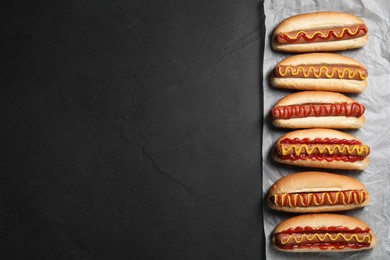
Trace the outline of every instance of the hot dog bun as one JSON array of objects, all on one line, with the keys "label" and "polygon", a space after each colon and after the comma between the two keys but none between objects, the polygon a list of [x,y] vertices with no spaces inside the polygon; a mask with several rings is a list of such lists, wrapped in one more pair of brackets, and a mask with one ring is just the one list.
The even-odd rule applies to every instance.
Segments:
[{"label": "hot dog bun", "polygon": [[269,189],[267,197],[267,204],[272,209],[286,212],[303,213],[341,211],[348,210],[368,205],[369,201],[369,195],[363,184],[352,177],[323,172],[310,171],[312,172],[301,172],[287,175],[276,181]]},{"label": "hot dog bun", "polygon": [[[346,133],[331,129],[315,128],[313,129],[297,130],[288,133],[280,137],[276,142],[273,150],[272,157],[276,162],[291,165],[306,167],[351,170],[363,170],[368,166],[369,162],[368,156],[369,152],[369,147],[361,143],[358,139],[351,135]],[[285,144],[280,144],[288,140],[295,140],[293,139],[301,140],[305,139],[313,141],[315,139],[323,140],[330,139],[343,140],[350,143],[349,147],[345,144],[339,144],[338,149],[332,149],[332,145],[326,145],[327,143],[319,146],[324,150],[322,153],[316,148],[315,142],[311,146],[307,144],[307,148],[298,144],[293,144],[291,149],[288,149],[287,152],[293,153],[291,156],[287,155],[283,155],[279,149],[287,149]],[[353,153],[337,158],[331,159],[323,154],[334,152],[347,152],[349,149],[356,152],[360,151],[359,157],[354,157]],[[300,149],[301,149],[298,157],[292,158],[295,152]],[[307,157],[307,152],[308,150],[312,151],[311,155]],[[298,159],[303,154],[304,158]],[[361,145],[356,145],[352,143],[358,143]],[[326,150],[323,146],[327,146]],[[304,144],[306,142],[300,142]]]},{"label": "hot dog bun", "polygon": [[316,128],[320,127],[329,128],[339,128],[350,129],[359,128],[365,123],[365,118],[363,114],[365,109],[364,106],[358,103],[354,100],[340,93],[320,91],[303,91],[290,94],[279,100],[272,109],[273,120],[272,121],[273,125],[277,127],[288,128]]},{"label": "hot dog bun", "polygon": [[[374,234],[368,225],[364,222],[356,218],[350,216],[334,214],[306,214],[293,217],[283,221],[275,227],[273,234],[273,242],[277,250],[288,252],[323,252],[325,251],[342,252],[370,249],[374,247],[376,243],[376,239]],[[289,233],[289,230],[299,228],[299,227],[303,228],[308,227],[313,228],[315,233],[315,229],[329,230],[330,234],[332,227],[338,227],[346,229],[353,230],[357,228],[361,230],[367,230],[366,235],[370,235],[370,239],[365,239],[365,242],[369,241],[369,243],[364,246],[355,248],[347,246],[339,248],[332,246],[323,245],[324,247],[319,248],[318,246],[298,247],[300,246],[290,249],[282,248],[278,246],[277,235],[284,232]],[[338,233],[333,233],[334,238]]]},{"label": "hot dog bun", "polygon": [[[320,90],[351,93],[361,93],[366,89],[367,85],[366,79],[368,75],[367,70],[364,65],[353,59],[342,55],[330,53],[310,53],[308,54],[301,54],[288,57],[278,63],[275,67],[274,74],[271,79],[271,83],[274,87],[281,88],[299,90]],[[286,75],[285,76],[278,74],[279,71],[284,73],[288,72],[297,74],[296,76]],[[305,77],[303,73],[308,73],[316,69],[315,77],[313,72],[310,76]],[[348,77],[351,75],[355,77]]]},{"label": "hot dog bun", "polygon": [[[356,16],[341,12],[333,12],[328,11],[324,12],[320,12],[301,14],[289,17],[281,22],[274,31],[272,45],[275,50],[287,52],[313,52],[346,50],[349,49],[359,48],[365,45],[368,41],[367,28],[362,20]],[[308,41],[301,43],[297,43],[294,41],[287,43],[282,43],[278,42],[277,38],[284,34],[289,34],[293,40],[299,32],[310,32],[307,36],[311,38],[314,32],[318,32],[317,35],[321,35],[325,37],[329,35],[327,29],[340,28],[353,28],[349,31],[352,36],[356,32],[353,27],[357,25],[364,27],[365,33],[357,33],[355,37],[343,37],[343,34],[339,33],[337,37],[332,37],[326,41],[318,42]]]}]

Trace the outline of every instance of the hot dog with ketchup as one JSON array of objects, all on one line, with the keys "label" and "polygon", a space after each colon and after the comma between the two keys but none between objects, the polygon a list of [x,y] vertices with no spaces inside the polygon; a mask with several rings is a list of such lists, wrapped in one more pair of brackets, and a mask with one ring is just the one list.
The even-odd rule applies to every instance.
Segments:
[{"label": "hot dog with ketchup", "polygon": [[290,174],[281,178],[274,183],[270,188],[267,195],[267,204],[272,209],[286,212],[301,213],[327,212],[348,210],[368,205],[369,201],[369,195],[363,184],[354,178],[347,176],[323,172],[312,171],[310,172],[302,172]]},{"label": "hot dog with ketchup", "polygon": [[356,218],[350,216],[334,214],[306,214],[290,218],[282,222],[274,229],[272,241],[277,250],[288,252],[321,252],[325,251],[338,252],[354,251],[370,249],[374,247],[376,243],[375,235],[368,225],[362,221]]},{"label": "hot dog with ketchup", "polygon": [[275,66],[273,75],[271,78],[271,83],[274,87],[281,88],[299,90],[319,90],[340,92],[353,93],[360,93],[366,90],[368,73],[366,68],[359,62],[354,59],[339,54],[327,53],[311,53],[307,54],[301,54],[288,57],[281,61]]},{"label": "hot dog with ketchup", "polygon": [[316,128],[310,129],[292,131],[280,137],[276,142],[272,154],[273,159],[277,162],[285,164],[305,167],[352,170],[364,170],[368,165],[368,156],[370,152],[370,148],[353,136],[346,133],[331,129]]},{"label": "hot dog with ketchup", "polygon": [[364,113],[365,109],[363,105],[348,97],[340,93],[320,91],[303,91],[290,94],[279,100],[272,109],[273,125],[277,127],[288,128],[317,128],[315,127],[353,129],[361,127],[365,121]]},{"label": "hot dog with ketchup", "polygon": [[289,52],[307,52],[334,51],[359,48],[365,45],[368,40],[368,31],[367,27],[361,19],[351,14],[340,12],[333,12],[328,11],[324,12],[320,12],[301,14],[289,17],[281,22],[274,31],[272,45],[275,50]]}]

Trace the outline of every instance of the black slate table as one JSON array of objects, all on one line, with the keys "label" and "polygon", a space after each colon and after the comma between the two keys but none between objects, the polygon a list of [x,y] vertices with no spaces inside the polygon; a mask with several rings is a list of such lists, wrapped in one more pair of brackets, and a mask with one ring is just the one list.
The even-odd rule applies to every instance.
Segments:
[{"label": "black slate table", "polygon": [[1,259],[264,259],[264,237],[262,225],[261,155],[262,117],[262,56],[264,33],[264,15],[261,1],[180,1],[137,0],[89,1],[13,1],[2,8],[3,57],[1,106],[2,110],[2,154],[0,192]]}]

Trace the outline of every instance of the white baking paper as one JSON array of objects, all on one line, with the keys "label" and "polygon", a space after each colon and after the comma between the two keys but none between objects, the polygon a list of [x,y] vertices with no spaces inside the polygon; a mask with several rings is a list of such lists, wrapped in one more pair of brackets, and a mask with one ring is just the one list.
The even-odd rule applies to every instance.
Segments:
[{"label": "white baking paper", "polygon": [[317,11],[340,11],[353,14],[365,21],[369,31],[369,44],[362,48],[338,53],[354,58],[365,65],[369,73],[367,90],[360,94],[348,95],[366,106],[366,123],[361,129],[347,131],[354,135],[371,148],[370,165],[365,171],[343,171],[325,170],[327,171],[352,176],[360,180],[368,189],[370,196],[370,204],[365,208],[339,213],[357,217],[370,225],[376,236],[378,241],[375,249],[351,253],[282,253],[273,248],[271,240],[271,234],[275,226],[281,221],[295,215],[270,210],[264,202],[264,225],[266,240],[266,253],[267,259],[345,259],[390,259],[390,71],[390,1],[382,0],[339,1],[323,0],[265,0],[264,5],[266,31],[263,72],[264,76],[264,115],[263,138],[263,196],[264,200],[269,188],[277,179],[291,173],[309,170],[305,168],[283,166],[272,161],[270,154],[273,145],[277,138],[289,131],[284,129],[278,129],[272,126],[270,112],[274,104],[282,97],[290,92],[286,90],[276,89],[269,84],[269,76],[277,62],[290,55],[272,50],[270,43],[273,31],[280,21],[292,15]]}]

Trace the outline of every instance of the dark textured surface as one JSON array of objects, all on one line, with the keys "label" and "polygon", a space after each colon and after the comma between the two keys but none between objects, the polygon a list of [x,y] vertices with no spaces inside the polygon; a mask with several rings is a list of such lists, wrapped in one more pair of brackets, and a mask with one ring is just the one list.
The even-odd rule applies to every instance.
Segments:
[{"label": "dark textured surface", "polygon": [[4,118],[2,125],[2,154],[0,192],[0,257],[7,259],[260,259],[264,252],[261,209],[261,75],[263,24],[264,17],[261,1],[72,1],[13,1],[12,6],[2,7],[3,55],[1,106]]}]

